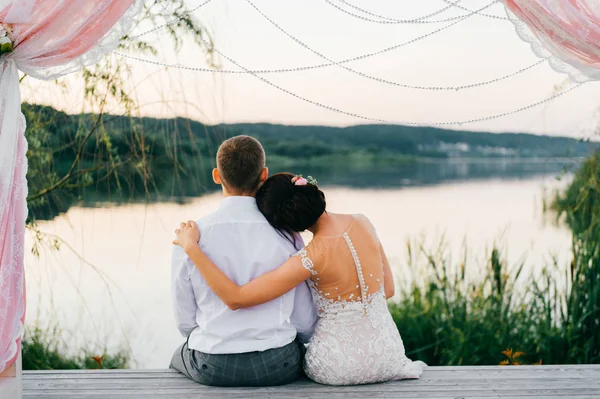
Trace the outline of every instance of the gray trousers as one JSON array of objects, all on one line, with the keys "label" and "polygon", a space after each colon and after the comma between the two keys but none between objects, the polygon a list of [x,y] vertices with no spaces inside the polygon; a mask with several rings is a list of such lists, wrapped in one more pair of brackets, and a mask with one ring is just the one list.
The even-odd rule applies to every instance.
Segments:
[{"label": "gray trousers", "polygon": [[260,352],[252,352],[236,354],[207,354],[189,348],[187,342],[180,346],[175,352],[171,361],[170,368],[177,370],[196,382],[204,385],[230,387],[248,386],[252,387],[263,386],[273,386],[286,384],[294,381],[303,374],[304,346],[296,341],[280,348],[275,348]]}]

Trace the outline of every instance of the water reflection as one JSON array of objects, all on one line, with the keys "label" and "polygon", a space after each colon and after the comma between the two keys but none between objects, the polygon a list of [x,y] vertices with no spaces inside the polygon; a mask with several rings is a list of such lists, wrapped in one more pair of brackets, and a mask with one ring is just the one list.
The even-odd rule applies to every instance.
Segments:
[{"label": "water reflection", "polygon": [[[374,166],[356,165],[346,162],[332,163],[326,167],[311,166],[309,161],[305,167],[271,167],[270,173],[286,171],[307,176],[314,176],[322,186],[341,186],[357,188],[392,188],[436,185],[441,184],[468,181],[501,180],[519,180],[548,175],[558,175],[566,171],[573,171],[581,161],[575,158],[565,159],[530,159],[486,158],[484,159],[465,159],[408,161],[404,163],[387,166]],[[163,202],[186,203],[199,196],[218,191],[219,187],[212,182],[210,165],[206,165],[206,169],[198,176],[185,176],[175,175],[154,183],[150,192],[144,184],[139,187],[123,187],[122,192],[104,191],[93,187],[86,189],[81,193],[67,193],[57,192],[49,197],[47,202],[41,205],[31,204],[30,217],[39,220],[50,220],[59,215],[66,212],[73,206],[100,207],[110,204],[153,203]]]},{"label": "water reflection", "polygon": [[326,168],[310,168],[300,171],[306,175],[313,175],[326,185],[347,186],[366,188],[387,188],[409,186],[426,186],[452,182],[480,180],[506,180],[525,179],[545,175],[558,175],[575,169],[581,161],[574,159],[560,159],[550,160],[544,159],[518,160],[501,159],[497,160],[460,160],[450,161],[409,163],[388,168],[384,167],[358,170],[353,170],[352,165],[337,165]]}]

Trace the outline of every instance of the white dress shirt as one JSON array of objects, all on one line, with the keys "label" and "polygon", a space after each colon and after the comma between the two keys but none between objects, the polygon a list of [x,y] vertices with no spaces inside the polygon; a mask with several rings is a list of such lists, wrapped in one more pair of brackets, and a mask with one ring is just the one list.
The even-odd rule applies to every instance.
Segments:
[{"label": "white dress shirt", "polygon": [[[267,303],[244,309],[232,311],[213,292],[181,247],[175,245],[172,258],[172,291],[177,328],[188,340],[190,348],[209,354],[240,353],[265,350],[285,346],[294,340],[297,334],[303,342],[307,342],[316,326],[317,314],[310,291],[305,283],[280,297]],[[223,199],[218,210],[197,222],[201,235],[199,246],[213,262],[235,283],[242,285],[261,275],[278,267],[299,249],[272,228],[257,207],[255,198],[234,196]]]}]

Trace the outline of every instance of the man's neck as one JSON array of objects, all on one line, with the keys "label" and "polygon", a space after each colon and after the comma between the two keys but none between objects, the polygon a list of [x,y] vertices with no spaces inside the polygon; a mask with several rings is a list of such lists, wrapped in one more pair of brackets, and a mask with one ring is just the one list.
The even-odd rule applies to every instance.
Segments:
[{"label": "man's neck", "polygon": [[232,197],[255,197],[255,193],[246,193],[232,192],[225,189],[223,189],[223,198]]}]

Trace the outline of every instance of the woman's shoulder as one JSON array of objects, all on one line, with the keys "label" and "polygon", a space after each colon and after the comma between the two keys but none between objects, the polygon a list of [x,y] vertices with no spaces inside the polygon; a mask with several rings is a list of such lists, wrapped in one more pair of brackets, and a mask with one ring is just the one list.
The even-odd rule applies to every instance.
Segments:
[{"label": "woman's shoulder", "polygon": [[353,218],[360,224],[364,225],[365,226],[373,227],[373,225],[369,218],[366,215],[362,214],[352,214]]},{"label": "woman's shoulder", "polygon": [[300,258],[302,263],[302,266],[311,272],[314,276],[317,272],[315,267],[319,262],[319,258],[322,253],[322,250],[318,248],[314,240],[313,240],[301,249],[295,254],[292,256],[296,256]]},{"label": "woman's shoulder", "polygon": [[295,254],[296,255],[304,258],[305,257],[314,258],[318,257],[321,252],[322,254],[322,244],[319,240],[315,240],[313,239],[306,245]]},{"label": "woman's shoulder", "polygon": [[375,228],[373,224],[367,216],[363,214],[354,214],[353,216],[359,225],[360,225],[367,231],[375,237],[377,237],[377,233]]},{"label": "woman's shoulder", "polygon": [[360,222],[367,223],[371,224],[369,219],[366,215],[362,214],[352,214],[351,216],[356,220]]}]

